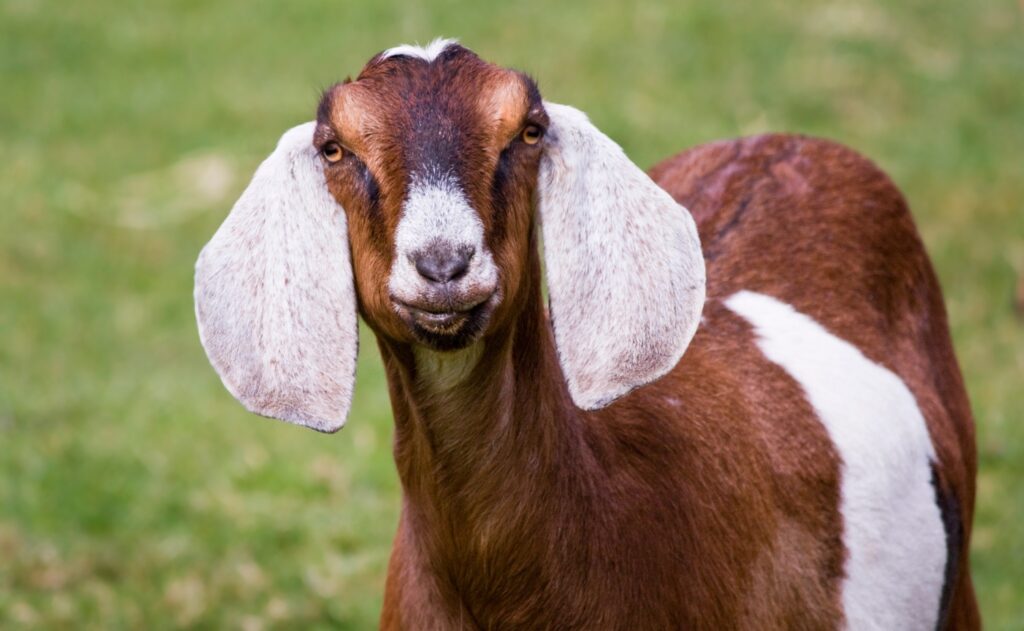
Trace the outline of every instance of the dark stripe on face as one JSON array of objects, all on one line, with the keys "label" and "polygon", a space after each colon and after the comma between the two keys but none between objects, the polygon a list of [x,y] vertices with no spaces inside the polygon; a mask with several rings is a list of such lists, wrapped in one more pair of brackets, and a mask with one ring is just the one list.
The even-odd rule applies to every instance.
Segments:
[{"label": "dark stripe on face", "polygon": [[459,45],[449,47],[430,64],[420,59],[399,57],[389,59],[390,65],[404,70],[406,109],[406,121],[399,131],[405,168],[412,178],[434,183],[446,177],[459,175],[463,161],[467,160],[466,131],[474,129],[477,125],[472,105],[465,97],[466,88],[459,84],[467,79],[450,70],[462,55],[473,55]]},{"label": "dark stripe on face", "polygon": [[507,188],[511,174],[510,159],[511,148],[506,148],[499,156],[496,168],[493,177],[491,189],[491,195],[494,211],[492,222],[492,239],[499,240],[503,238],[506,227],[506,213],[509,206],[509,201],[507,195]]},{"label": "dark stripe on face", "polygon": [[446,177],[458,177],[467,165],[463,164],[470,158],[470,149],[467,145],[467,131],[471,133],[478,125],[474,112],[470,111],[469,104],[460,102],[457,96],[443,93],[443,82],[432,82],[431,87],[415,98],[409,110],[410,122],[409,132],[403,143],[405,148],[404,155],[406,168],[413,178],[435,183]]},{"label": "dark stripe on face", "polygon": [[419,104],[410,111],[413,123],[411,133],[405,145],[406,149],[405,156],[407,169],[414,179],[421,179],[428,182],[434,183],[458,171],[460,148],[458,126],[447,116],[428,104]]},{"label": "dark stripe on face", "polygon": [[379,184],[374,176],[364,164],[359,164],[362,171],[364,185],[370,208],[374,213],[379,213],[380,191]]}]

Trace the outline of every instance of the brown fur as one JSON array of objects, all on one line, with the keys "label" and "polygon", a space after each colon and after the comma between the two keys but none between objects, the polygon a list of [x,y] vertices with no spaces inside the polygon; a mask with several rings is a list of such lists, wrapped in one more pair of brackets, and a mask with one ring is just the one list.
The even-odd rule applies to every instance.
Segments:
[{"label": "brown fur", "polygon": [[963,531],[957,566],[962,568],[951,591],[948,617],[952,628],[973,628],[980,624],[968,568],[969,539],[973,513],[977,463],[972,414],[953,350],[940,288],[901,193],[879,169],[847,148],[825,141],[791,136],[771,135],[699,147],[652,168],[652,177],[695,215],[708,261],[709,297],[725,297],[742,288],[765,292],[793,305],[860,349],[868,358],[892,370],[907,383],[923,413],[939,460],[937,472],[941,489],[951,492],[959,507]]},{"label": "brown fur", "polygon": [[[970,411],[949,339],[941,294],[903,199],[882,172],[849,150],[824,141],[788,136],[768,136],[697,147],[655,167],[652,177],[695,214],[704,246],[709,283],[703,323],[681,362],[670,374],[597,412],[580,412],[568,397],[544,308],[533,204],[539,153],[513,140],[525,123],[546,121],[536,88],[523,75],[486,64],[457,46],[431,64],[411,58],[373,59],[357,80],[326,93],[315,142],[339,140],[359,155],[327,168],[328,184],[348,215],[361,314],[376,332],[388,379],[395,420],[394,454],[403,488],[402,512],[389,568],[381,626],[386,629],[831,629],[842,624],[839,591],[844,562],[837,453],[798,385],[756,349],[749,326],[719,302],[738,289],[760,290],[794,305],[903,378],[919,401],[938,453],[937,478],[958,509],[963,531],[948,601],[948,629],[979,627],[967,563],[976,464]],[[430,115],[442,139],[439,160],[453,160],[474,208],[478,209],[501,273],[502,300],[483,336],[484,351],[469,378],[440,394],[417,371],[410,334],[390,307],[386,284],[400,206],[422,150],[421,117]],[[346,104],[358,101],[369,112],[350,119]]]}]

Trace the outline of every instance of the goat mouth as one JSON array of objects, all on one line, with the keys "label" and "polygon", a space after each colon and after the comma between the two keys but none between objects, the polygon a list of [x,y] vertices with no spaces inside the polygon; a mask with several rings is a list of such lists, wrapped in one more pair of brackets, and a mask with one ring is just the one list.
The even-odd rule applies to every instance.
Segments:
[{"label": "goat mouth", "polygon": [[497,301],[497,291],[466,305],[415,305],[392,297],[393,303],[397,312],[410,328],[418,341],[437,350],[456,350],[466,346],[479,337],[487,323]]},{"label": "goat mouth", "polygon": [[435,312],[414,307],[407,307],[417,325],[436,334],[455,334],[469,318],[475,308],[465,311]]}]

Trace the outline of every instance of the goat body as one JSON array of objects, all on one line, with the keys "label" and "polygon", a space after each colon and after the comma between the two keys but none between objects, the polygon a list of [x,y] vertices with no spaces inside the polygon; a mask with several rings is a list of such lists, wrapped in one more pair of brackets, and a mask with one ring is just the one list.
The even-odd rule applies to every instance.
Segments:
[{"label": "goat body", "polygon": [[[323,376],[317,388],[293,388],[315,368],[332,376],[339,368],[316,341],[352,346],[352,323],[306,317],[308,287],[359,296],[358,310],[376,331],[395,417],[394,454],[403,489],[402,510],[388,572],[381,626],[387,629],[658,629],[979,628],[968,560],[976,464],[972,416],[953,352],[939,286],[900,192],[881,171],[851,150],[817,138],[771,135],[699,146],[655,166],[649,175],[675,202],[633,172],[624,181],[607,173],[634,168],[571,112],[538,100],[535,86],[518,76],[499,73],[459,46],[434,44],[426,49],[403,48],[375,57],[358,80],[327,92],[309,150],[309,126],[278,150],[333,155],[336,141],[362,161],[324,166],[324,187],[346,210],[348,231],[333,243],[309,237],[313,253],[290,259],[296,239],[280,239],[289,276],[279,290],[288,309],[228,310],[215,301],[235,284],[258,295],[276,279],[253,274],[236,241],[259,253],[272,215],[265,194],[236,212],[204,253],[197,272],[197,307],[204,343],[230,390],[253,410],[323,429],[338,429],[352,386]],[[550,126],[545,158],[517,144],[473,145],[477,137],[514,137],[521,123]],[[663,208],[653,216],[598,215],[600,231],[573,223],[607,194],[628,198],[609,210]],[[274,346],[259,330],[269,317],[295,335],[293,345],[255,363],[248,355]],[[560,171],[577,139],[588,161],[614,165],[589,180]],[[543,306],[538,223],[533,220],[534,185],[539,189],[552,317]],[[355,275],[322,284],[317,270],[349,252]],[[657,249],[665,234],[704,258],[705,268]],[[302,203],[323,213],[322,226],[336,226],[328,196]],[[558,204],[606,184],[607,191],[560,214]],[[366,119],[388,111],[403,112],[368,134]],[[683,333],[663,344],[659,327],[667,318]],[[580,252],[611,252],[593,262],[565,262]],[[686,209],[694,216],[701,246],[690,245]],[[439,282],[436,270],[458,255],[462,260]],[[642,204],[620,190],[646,187]],[[463,241],[438,242],[437,225]],[[422,165],[451,163],[441,176]],[[307,234],[281,219],[284,234]],[[488,123],[475,112],[503,112]],[[309,351],[294,368],[287,357]]]},{"label": "goat body", "polygon": [[[970,410],[951,347],[940,291],[902,197],[884,174],[852,151],[825,141],[779,134],[694,148],[653,168],[653,179],[696,216],[708,266],[708,295],[701,327],[682,360],[670,374],[598,412],[582,412],[573,405],[563,383],[539,288],[539,261],[530,261],[534,290],[520,323],[505,339],[488,341],[472,372],[454,388],[437,393],[419,378],[415,357],[381,340],[396,422],[395,454],[406,495],[387,582],[384,628],[833,628],[845,615],[839,585],[847,574],[840,495],[844,455],[830,437],[802,384],[759,349],[757,327],[730,306],[730,298],[748,291],[772,296],[815,321],[905,382],[921,408],[937,456],[927,481],[934,507],[946,526],[942,600],[931,623],[955,629],[978,627],[967,557],[975,464]],[[852,365],[830,387],[840,391],[859,376]],[[879,533],[909,543],[922,533],[910,529]],[[901,502],[904,480],[894,480],[893,496],[876,500]],[[879,592],[896,589],[882,577],[871,579]],[[868,449],[883,447],[884,436],[868,437]],[[819,349],[807,338],[808,362]],[[871,414],[868,401],[849,401]],[[903,578],[915,581],[914,566]]]}]

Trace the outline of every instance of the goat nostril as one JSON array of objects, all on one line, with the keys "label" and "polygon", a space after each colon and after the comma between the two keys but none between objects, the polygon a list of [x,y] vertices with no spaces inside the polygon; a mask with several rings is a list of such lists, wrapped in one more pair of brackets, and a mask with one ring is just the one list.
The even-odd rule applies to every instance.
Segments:
[{"label": "goat nostril", "polygon": [[475,251],[472,247],[455,251],[447,250],[440,251],[436,250],[429,250],[416,256],[414,260],[416,269],[421,276],[433,282],[442,283],[460,279],[468,271],[469,265]]}]

